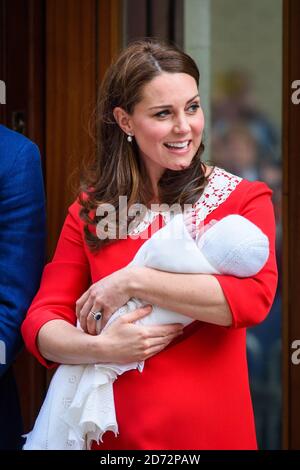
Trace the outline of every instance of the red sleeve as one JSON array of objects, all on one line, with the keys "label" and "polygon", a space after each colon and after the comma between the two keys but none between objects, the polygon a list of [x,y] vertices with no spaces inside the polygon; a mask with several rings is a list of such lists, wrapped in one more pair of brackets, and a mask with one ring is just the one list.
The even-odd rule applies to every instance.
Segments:
[{"label": "red sleeve", "polygon": [[42,276],[40,288],[29,309],[21,329],[25,344],[28,349],[41,363],[47,367],[51,366],[40,354],[36,344],[37,335],[40,329],[46,322],[56,319],[62,319],[72,324],[76,324],[75,305],[76,301],[88,287],[90,282],[90,271],[88,262],[84,247],[82,232],[80,228],[81,223],[79,217],[79,205],[76,201],[69,209],[58,243],[52,262],[46,265]]},{"label": "red sleeve", "polygon": [[276,229],[273,205],[271,199],[272,192],[265,183],[259,182],[253,182],[246,193],[241,205],[240,215],[244,216],[258,226],[268,236],[270,245],[270,253],[268,261],[259,273],[252,277],[246,278],[238,278],[233,276],[219,275],[215,275],[222,288],[232,313],[233,320],[232,327],[235,328],[252,326],[263,321],[269,312],[273,302],[276,291],[278,277],[275,253],[275,237]]}]

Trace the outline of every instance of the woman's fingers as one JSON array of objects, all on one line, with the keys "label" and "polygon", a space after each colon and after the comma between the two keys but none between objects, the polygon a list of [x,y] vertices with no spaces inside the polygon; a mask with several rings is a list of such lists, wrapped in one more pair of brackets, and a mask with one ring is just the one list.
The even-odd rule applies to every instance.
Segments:
[{"label": "woman's fingers", "polygon": [[90,293],[90,288],[76,301],[76,314],[79,321],[80,325],[84,332],[91,334],[96,334],[96,329],[95,324],[94,326],[95,321],[90,313],[93,308],[94,301],[92,299]]},{"label": "woman's fingers", "polygon": [[96,335],[98,332],[98,324],[102,321],[100,320],[95,320],[95,319],[92,314],[92,312],[97,312],[100,310],[93,306],[92,307],[87,315],[86,319],[86,323],[87,333],[91,334],[92,335]]},{"label": "woman's fingers", "polygon": [[187,223],[194,223],[196,219],[196,216],[194,211],[193,210],[191,211],[186,211],[184,214],[184,222]]},{"label": "woman's fingers", "polygon": [[88,299],[83,306],[79,313],[79,317],[80,325],[83,330],[83,331],[88,332],[88,317],[90,317],[92,318],[90,314],[91,311],[93,306],[93,302],[89,297]]},{"label": "woman's fingers", "polygon": [[147,350],[157,346],[160,346],[165,347],[174,340],[174,339],[182,334],[182,331],[174,333],[163,337],[151,337],[146,340],[147,346]]},{"label": "woman's fingers", "polygon": [[147,328],[147,333],[149,336],[156,337],[166,337],[173,334],[178,334],[182,332],[183,330],[183,325],[179,323],[175,324],[171,324],[155,325],[150,325],[144,328]]},{"label": "woman's fingers", "polygon": [[149,304],[149,305],[144,306],[136,309],[122,316],[122,320],[125,322],[130,323],[132,323],[150,314],[152,310],[152,305]]},{"label": "woman's fingers", "polygon": [[[156,325],[138,326],[142,328],[143,346],[143,351],[139,360],[144,360],[156,354],[161,351],[172,341],[177,337],[183,333],[183,324],[165,324],[163,325]],[[128,323],[132,323],[144,317],[150,313],[152,309],[151,305],[139,308],[121,317],[121,321]]]},{"label": "woman's fingers", "polygon": [[184,216],[184,220],[186,227],[192,238],[195,238],[196,236],[196,227],[195,216],[193,212],[187,212]]},{"label": "woman's fingers", "polygon": [[79,319],[81,310],[84,305],[88,299],[90,294],[90,289],[87,290],[87,291],[83,293],[81,297],[76,301],[76,314],[78,319]]},{"label": "woman's fingers", "polygon": [[150,313],[151,307],[146,306],[137,309],[125,315],[121,316],[106,329],[102,331],[102,338],[110,345],[108,349],[109,353],[107,362],[115,362],[123,364],[138,361],[142,361],[164,349],[172,341],[182,333],[184,327],[180,324],[160,325],[157,326],[136,324],[135,321],[142,318]]},{"label": "woman's fingers", "polygon": [[151,357],[157,354],[163,350],[168,345],[166,344],[159,344],[154,346],[153,346],[145,351],[144,359],[142,360],[146,360]]},{"label": "woman's fingers", "polygon": [[91,291],[91,289],[89,289],[77,300],[76,305],[76,314],[79,320],[81,328],[87,333],[94,335],[97,334],[98,329],[96,323],[96,321],[93,316],[91,312],[97,312],[102,311],[100,304],[95,300],[95,296]]},{"label": "woman's fingers", "polygon": [[[121,307],[126,304],[130,297],[128,291],[128,268],[123,268],[103,278],[91,285],[91,287],[76,301],[76,314],[79,319],[82,328],[86,333],[95,334],[96,330],[94,322],[95,320],[91,314],[91,310],[95,312],[99,311],[102,313],[101,326],[104,327],[108,321],[111,315]],[[99,326],[99,321],[97,321],[97,326]]]},{"label": "woman's fingers", "polygon": [[143,360],[146,360],[155,355],[163,350],[165,346],[156,346],[148,350]]},{"label": "woman's fingers", "polygon": [[192,238],[195,239],[196,237],[197,232],[196,228],[194,228],[189,231],[191,232],[189,232]]},{"label": "woman's fingers", "polygon": [[[144,326],[145,336],[148,337],[164,338],[170,335],[175,335],[180,334],[183,330],[183,326],[180,322],[176,324],[150,325]],[[150,314],[152,310],[152,305],[146,305],[148,306],[141,307],[129,313],[122,316],[122,321],[128,323],[133,323],[138,320]]]}]

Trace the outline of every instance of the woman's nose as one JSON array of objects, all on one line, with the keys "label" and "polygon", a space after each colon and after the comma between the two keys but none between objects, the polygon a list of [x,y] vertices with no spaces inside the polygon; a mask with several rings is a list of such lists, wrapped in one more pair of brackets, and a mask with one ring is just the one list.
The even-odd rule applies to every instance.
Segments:
[{"label": "woman's nose", "polygon": [[186,117],[181,117],[177,119],[175,123],[174,128],[175,133],[185,134],[186,133],[190,131],[190,126],[188,121]]}]

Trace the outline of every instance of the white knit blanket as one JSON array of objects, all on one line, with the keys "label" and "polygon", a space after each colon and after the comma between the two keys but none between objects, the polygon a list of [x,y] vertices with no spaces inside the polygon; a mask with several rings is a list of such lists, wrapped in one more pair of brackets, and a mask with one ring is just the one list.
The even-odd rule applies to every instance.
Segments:
[{"label": "white knit blanket", "polygon": [[[118,376],[129,370],[137,369],[142,373],[144,362],[130,364],[60,365],[53,377],[44,402],[32,430],[28,435],[23,450],[79,450],[90,449],[92,441],[100,442],[104,433],[109,430],[118,435],[118,429],[113,392],[113,383]],[[253,276],[263,267],[269,255],[269,244],[268,239],[259,228],[246,219],[238,215],[230,215],[216,223],[197,240],[193,239],[187,229],[182,215],[178,214],[166,225],[145,242],[136,254],[130,265],[145,266],[169,272],[186,273],[228,274],[242,277]],[[145,325],[154,324],[181,323],[185,326],[194,321],[192,318],[159,307],[154,305],[151,314],[136,322]],[[130,312],[147,303],[135,298],[130,300],[127,304],[114,313],[104,329],[108,328],[111,323],[121,315]]]}]

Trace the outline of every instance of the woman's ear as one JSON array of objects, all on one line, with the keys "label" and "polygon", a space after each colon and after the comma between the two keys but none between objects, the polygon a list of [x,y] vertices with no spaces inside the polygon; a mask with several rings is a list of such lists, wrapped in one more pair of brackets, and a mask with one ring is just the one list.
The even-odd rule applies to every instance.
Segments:
[{"label": "woman's ear", "polygon": [[127,134],[133,135],[133,131],[129,114],[124,110],[120,107],[115,107],[113,111],[113,114],[116,121],[120,128]]}]

